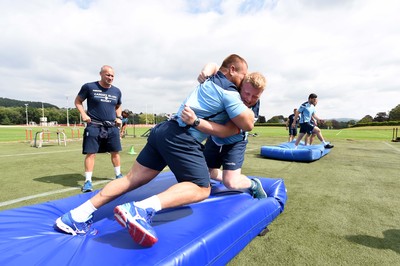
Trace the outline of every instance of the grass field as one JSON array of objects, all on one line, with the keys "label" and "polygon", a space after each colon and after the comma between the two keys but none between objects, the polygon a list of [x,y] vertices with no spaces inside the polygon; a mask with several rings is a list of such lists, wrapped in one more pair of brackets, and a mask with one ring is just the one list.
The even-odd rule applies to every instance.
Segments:
[{"label": "grass field", "polygon": [[[399,206],[400,142],[392,142],[392,127],[373,127],[323,131],[324,137],[336,146],[328,155],[317,161],[310,163],[286,162],[259,157],[260,147],[264,145],[275,145],[287,140],[287,134],[284,128],[259,127],[253,131],[258,137],[250,137],[243,172],[248,175],[264,177],[283,178],[288,191],[288,201],[284,211],[269,227],[270,231],[265,237],[257,237],[228,265],[399,265],[400,257],[400,210]],[[0,127],[0,169],[2,169],[0,203],[0,210],[34,204],[78,194],[83,183],[83,156],[81,152],[81,140],[68,141],[66,146],[58,146],[56,142],[44,144],[42,148],[33,148],[25,139],[25,127]],[[96,189],[103,187],[114,175],[109,155],[99,154],[96,160],[94,179]],[[147,139],[142,137],[125,137],[122,142],[124,151],[121,152],[122,172],[127,172],[136,156],[126,153],[133,147],[136,153],[140,152]],[[148,128],[136,128],[135,135],[140,136]],[[133,134],[132,127],[127,133]]]}]

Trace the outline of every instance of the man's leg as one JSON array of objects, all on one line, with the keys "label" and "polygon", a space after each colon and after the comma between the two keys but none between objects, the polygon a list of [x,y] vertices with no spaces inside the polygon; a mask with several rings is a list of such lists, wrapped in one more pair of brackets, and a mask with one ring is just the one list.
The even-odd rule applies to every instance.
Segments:
[{"label": "man's leg", "polygon": [[85,174],[85,182],[81,189],[82,192],[88,192],[92,191],[92,178],[95,162],[96,153],[91,153],[90,154],[86,154],[84,162]]},{"label": "man's leg", "polygon": [[182,182],[174,185],[157,195],[160,200],[162,209],[169,208],[185,205],[201,201],[209,197],[211,191],[211,187],[201,187],[193,183],[189,182]]},{"label": "man's leg", "polygon": [[74,235],[79,234],[85,234],[91,231],[90,225],[91,223],[92,213],[102,206],[125,193],[141,186],[152,180],[160,171],[151,169],[144,166],[135,161],[134,165],[126,176],[109,182],[102,190],[86,202],[57,219],[56,223],[56,227],[63,231]]},{"label": "man's leg", "polygon": [[333,148],[334,146],[325,141],[322,135],[322,133],[320,129],[316,126],[315,126],[312,133],[316,135],[319,140],[323,143],[325,148]]},{"label": "man's leg", "polygon": [[149,182],[158,175],[161,171],[151,169],[142,165],[136,161],[126,176],[114,180],[110,182],[97,194],[90,200],[96,209],[113,200],[123,194],[127,192],[137,188]]},{"label": "man's leg", "polygon": [[110,152],[111,154],[111,161],[114,167],[115,174],[116,178],[120,178],[122,177],[121,170],[120,156],[119,152]]},{"label": "man's leg", "polygon": [[295,143],[295,147],[297,147],[304,135],[304,133],[299,133],[298,138],[297,138]]},{"label": "man's leg", "polygon": [[209,168],[210,178],[217,181],[222,182],[223,180],[223,174],[221,170],[222,169],[214,168]]},{"label": "man's leg", "polygon": [[241,168],[234,170],[224,170],[223,173],[223,182],[226,187],[230,189],[245,189],[250,188],[252,184],[251,180],[241,173]]}]

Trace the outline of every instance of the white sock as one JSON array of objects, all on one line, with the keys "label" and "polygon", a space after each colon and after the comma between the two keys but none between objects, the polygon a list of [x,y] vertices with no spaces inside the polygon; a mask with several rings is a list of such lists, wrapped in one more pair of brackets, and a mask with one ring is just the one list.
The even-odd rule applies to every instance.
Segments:
[{"label": "white sock", "polygon": [[160,200],[159,199],[157,195],[155,195],[153,196],[138,202],[135,202],[135,206],[136,205],[141,208],[145,209],[149,208],[153,208],[156,212],[160,211],[162,209]]},{"label": "white sock", "polygon": [[329,143],[325,141],[324,142],[323,140],[323,144],[326,145]]},{"label": "white sock", "polygon": [[93,172],[85,172],[85,182],[88,181],[92,181],[92,176]]},{"label": "white sock", "polygon": [[71,211],[71,215],[73,219],[77,222],[83,222],[87,221],[90,216],[91,216],[93,212],[97,210],[93,205],[90,200],[89,200],[84,203]]},{"label": "white sock", "polygon": [[121,175],[121,169],[120,171],[121,167],[119,166],[115,167],[114,168],[115,174],[117,177],[120,173]]}]

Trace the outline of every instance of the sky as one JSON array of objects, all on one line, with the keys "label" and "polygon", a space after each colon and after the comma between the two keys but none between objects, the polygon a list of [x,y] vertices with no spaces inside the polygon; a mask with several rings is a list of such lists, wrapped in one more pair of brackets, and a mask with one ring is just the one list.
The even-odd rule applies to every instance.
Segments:
[{"label": "sky", "polygon": [[260,72],[267,78],[267,86],[261,98],[260,114],[268,119],[277,115],[287,116],[313,93],[318,95],[317,115],[322,119],[343,118],[361,119],[366,115],[374,116],[379,112],[388,112],[400,103],[400,0],[337,0],[333,1],[311,0],[106,0],[0,0],[2,11],[0,18],[1,37],[0,44],[0,97],[26,101],[46,102],[62,107],[73,108],[76,95],[84,83],[100,80],[99,72],[101,65],[111,65],[115,71],[114,85],[122,90],[122,107],[137,113],[143,112],[160,114],[176,112],[181,103],[197,85],[197,77],[203,66],[210,61],[219,64],[230,54],[237,54],[245,58],[249,66],[249,72],[255,71]]}]

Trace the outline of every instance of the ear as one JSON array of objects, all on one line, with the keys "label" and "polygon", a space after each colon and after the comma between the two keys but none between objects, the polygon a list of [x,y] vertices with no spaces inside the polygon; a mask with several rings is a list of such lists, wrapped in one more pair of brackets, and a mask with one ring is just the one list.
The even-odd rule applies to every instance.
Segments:
[{"label": "ear", "polygon": [[232,76],[234,76],[234,74],[236,71],[236,69],[234,65],[232,64],[229,68],[229,74]]}]

